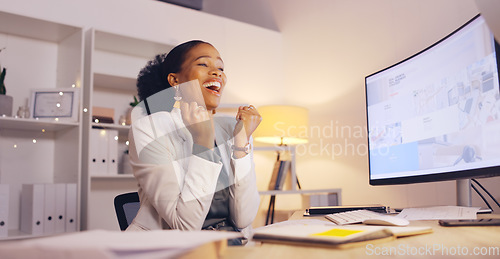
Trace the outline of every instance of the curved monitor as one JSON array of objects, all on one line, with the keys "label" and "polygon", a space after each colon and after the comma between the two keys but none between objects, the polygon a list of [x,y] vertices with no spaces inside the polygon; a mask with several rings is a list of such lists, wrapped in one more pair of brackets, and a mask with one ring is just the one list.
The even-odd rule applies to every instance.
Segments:
[{"label": "curved monitor", "polygon": [[498,45],[482,17],[478,15],[438,42],[418,53],[392,66],[365,77],[369,155],[370,185],[400,184],[470,178],[476,178],[500,175],[500,113]]}]

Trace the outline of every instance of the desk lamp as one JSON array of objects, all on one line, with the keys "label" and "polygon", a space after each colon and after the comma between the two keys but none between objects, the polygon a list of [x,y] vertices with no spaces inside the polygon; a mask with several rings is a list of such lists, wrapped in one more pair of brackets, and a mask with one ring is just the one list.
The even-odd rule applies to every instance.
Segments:
[{"label": "desk lamp", "polygon": [[[272,144],[280,146],[285,146],[303,144],[308,142],[307,136],[308,130],[308,109],[298,106],[280,105],[259,106],[259,112],[263,119],[261,123],[253,135],[255,141],[268,144]],[[271,195],[266,221],[266,225],[270,222],[272,225],[274,218],[275,195]],[[280,151],[277,151],[277,164],[279,167],[280,161]],[[299,189],[301,188],[297,177],[297,184]],[[281,175],[282,178],[286,177],[287,172],[284,172],[285,175]],[[274,184],[270,183],[270,189],[272,185],[277,186]]]}]

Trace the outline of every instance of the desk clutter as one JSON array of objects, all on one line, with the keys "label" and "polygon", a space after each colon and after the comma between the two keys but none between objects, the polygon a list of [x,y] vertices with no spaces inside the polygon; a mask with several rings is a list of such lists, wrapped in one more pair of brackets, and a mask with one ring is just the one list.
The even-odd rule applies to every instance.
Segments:
[{"label": "desk clutter", "polygon": [[241,237],[241,233],[220,231],[191,231],[169,230],[134,231],[124,231],[89,230],[40,238],[35,238],[18,241],[8,241],[0,244],[1,258],[39,258],[110,259],[126,258],[131,259],[156,258],[204,258],[211,259],[220,258],[227,247],[227,239]]},{"label": "desk clutter", "polygon": [[[23,184],[22,187],[20,201],[21,208],[20,227],[20,231],[32,235],[47,235],[66,232],[73,232],[77,230],[77,184],[72,184],[58,183],[54,184],[50,183],[45,184],[42,183],[38,184]],[[0,184],[0,238],[8,236],[8,231],[11,227],[8,219],[9,209],[9,193],[10,186],[6,184]]]},{"label": "desk clutter", "polygon": [[360,225],[336,225],[335,223],[317,219],[304,219],[302,220],[292,220],[278,223],[259,228],[254,230],[253,240],[262,242],[304,245],[309,246],[317,246],[333,248],[345,248],[364,244],[368,241],[372,241],[376,240],[381,242],[393,240],[400,237],[423,234],[432,233],[432,228],[427,226],[405,227],[372,226]]}]

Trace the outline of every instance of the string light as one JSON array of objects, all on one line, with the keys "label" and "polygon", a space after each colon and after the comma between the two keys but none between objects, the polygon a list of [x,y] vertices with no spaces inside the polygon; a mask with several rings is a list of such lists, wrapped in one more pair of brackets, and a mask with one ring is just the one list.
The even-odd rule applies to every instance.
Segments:
[{"label": "string light", "polygon": [[88,110],[89,109],[85,108],[83,110],[84,113],[88,112]]}]

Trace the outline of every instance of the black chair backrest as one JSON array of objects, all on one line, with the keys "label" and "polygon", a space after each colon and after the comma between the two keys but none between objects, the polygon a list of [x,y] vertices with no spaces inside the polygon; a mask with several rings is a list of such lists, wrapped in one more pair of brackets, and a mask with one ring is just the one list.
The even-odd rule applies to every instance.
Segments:
[{"label": "black chair backrest", "polygon": [[126,193],[118,195],[114,198],[114,203],[116,214],[120,228],[123,232],[130,224],[137,214],[140,206],[139,196],[137,192],[129,192],[131,193]]}]

